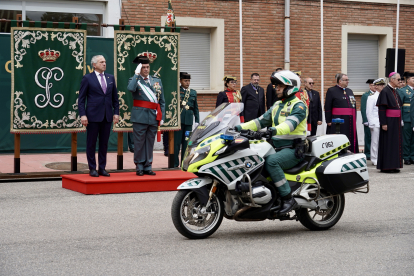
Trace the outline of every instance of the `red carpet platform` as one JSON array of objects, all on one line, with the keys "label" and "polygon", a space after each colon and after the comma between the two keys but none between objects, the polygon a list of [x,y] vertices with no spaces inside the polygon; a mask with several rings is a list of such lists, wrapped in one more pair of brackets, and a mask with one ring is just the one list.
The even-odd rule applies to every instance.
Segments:
[{"label": "red carpet platform", "polygon": [[146,175],[142,176],[137,176],[135,172],[115,173],[110,173],[111,177],[92,177],[87,174],[83,174],[61,175],[62,179],[62,187],[71,190],[85,194],[98,194],[121,193],[151,192],[156,191],[175,191],[179,185],[187,180],[196,177],[194,174],[177,170],[172,171],[156,171],[157,176],[150,176]]}]

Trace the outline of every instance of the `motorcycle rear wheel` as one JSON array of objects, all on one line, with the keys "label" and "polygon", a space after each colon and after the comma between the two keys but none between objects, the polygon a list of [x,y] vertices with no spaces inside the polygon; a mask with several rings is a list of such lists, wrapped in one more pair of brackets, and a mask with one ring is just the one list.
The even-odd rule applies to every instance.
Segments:
[{"label": "motorcycle rear wheel", "polygon": [[330,210],[324,211],[318,211],[310,209],[304,208],[297,211],[298,217],[301,224],[310,230],[317,231],[327,230],[335,225],[340,219],[343,213],[345,205],[345,197],[342,193],[341,195],[337,195],[333,197],[334,204]]},{"label": "motorcycle rear wheel", "polygon": [[180,234],[190,239],[200,239],[205,238],[213,234],[219,227],[223,219],[223,209],[224,211],[223,203],[213,193],[210,206],[207,208],[205,213],[202,213],[202,207],[200,204],[196,193],[190,190],[179,190],[175,197],[172,204],[171,214],[173,223]]}]

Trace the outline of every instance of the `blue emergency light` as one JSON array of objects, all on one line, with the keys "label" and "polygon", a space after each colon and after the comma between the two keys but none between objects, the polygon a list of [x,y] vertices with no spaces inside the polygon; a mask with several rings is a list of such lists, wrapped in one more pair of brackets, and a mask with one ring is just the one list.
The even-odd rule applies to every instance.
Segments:
[{"label": "blue emergency light", "polygon": [[343,124],[344,123],[344,119],[338,118],[334,118],[336,119],[332,119],[332,123],[336,123]]},{"label": "blue emergency light", "polygon": [[220,139],[228,140],[229,141],[233,141],[234,140],[234,136],[221,134],[220,137]]}]

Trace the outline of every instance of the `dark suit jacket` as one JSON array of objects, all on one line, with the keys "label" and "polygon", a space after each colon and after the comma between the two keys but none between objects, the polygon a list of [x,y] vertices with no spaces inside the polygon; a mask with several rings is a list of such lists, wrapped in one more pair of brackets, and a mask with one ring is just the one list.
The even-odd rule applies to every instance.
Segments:
[{"label": "dark suit jacket", "polygon": [[[114,77],[115,76],[105,73],[104,74],[108,88],[105,94],[95,73],[95,71],[84,76],[81,83],[78,100],[79,115],[82,116],[86,115],[88,119],[88,122],[102,122],[105,117],[108,122],[112,122],[114,114],[119,116],[119,110],[118,93]],[[85,106],[85,99],[86,101],[86,109]]]},{"label": "dark suit jacket", "polygon": [[309,113],[308,120],[307,122],[313,124],[311,125],[316,125],[318,121],[322,121],[322,110],[320,96],[319,92],[311,89],[309,99],[310,100],[309,107]]},{"label": "dark suit jacket", "polygon": [[266,102],[267,110],[269,110],[272,105],[278,100],[278,98],[276,94],[276,90],[273,88],[273,84],[271,83],[267,86],[266,95]]},{"label": "dark suit jacket", "polygon": [[241,88],[242,101],[244,104],[244,110],[242,115],[244,115],[244,121],[247,122],[251,120],[255,119],[261,116],[261,115],[265,113],[265,103],[264,90],[263,88],[259,86],[258,90],[258,96],[260,97],[257,97],[256,91],[251,84],[250,82],[249,84]]}]

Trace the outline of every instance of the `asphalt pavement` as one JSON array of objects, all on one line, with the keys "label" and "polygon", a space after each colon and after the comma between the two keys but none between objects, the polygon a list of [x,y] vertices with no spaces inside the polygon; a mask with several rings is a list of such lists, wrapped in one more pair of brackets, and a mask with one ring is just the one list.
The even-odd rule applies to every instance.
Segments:
[{"label": "asphalt pavement", "polygon": [[224,219],[222,224],[215,234],[205,240],[189,240],[180,235],[173,226],[170,213],[171,204],[176,192],[165,192],[98,195],[85,195],[61,188],[61,181],[0,183],[0,275],[414,275],[414,270],[414,165],[407,166],[398,174],[381,174],[373,166],[369,166],[371,191],[367,194],[346,194],[346,204],[344,213],[337,225],[327,231],[317,232],[309,231],[298,222],[292,221],[235,222]]}]

